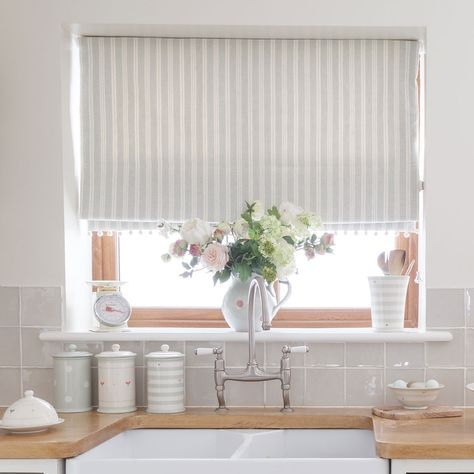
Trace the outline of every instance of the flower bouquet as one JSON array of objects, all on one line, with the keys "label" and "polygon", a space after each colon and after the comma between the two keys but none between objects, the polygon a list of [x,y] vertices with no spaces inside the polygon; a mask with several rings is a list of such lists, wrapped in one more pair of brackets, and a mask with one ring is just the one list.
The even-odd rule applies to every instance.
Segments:
[{"label": "flower bouquet", "polygon": [[259,200],[246,204],[246,209],[235,222],[222,222],[213,227],[208,223],[198,218],[191,219],[178,226],[163,222],[159,226],[163,234],[174,232],[180,233],[180,238],[171,244],[169,251],[161,257],[165,262],[174,257],[183,259],[182,264],[185,270],[180,276],[190,278],[196,270],[209,269],[213,274],[214,283],[227,281],[232,275],[246,283],[254,273],[261,276],[270,284],[278,279],[284,279],[296,272],[295,255],[296,251],[303,251],[308,259],[313,259],[317,254],[321,255],[332,252],[334,238],[332,234],[324,233],[318,236],[315,232],[321,225],[318,217],[289,202],[284,202],[279,207],[274,206],[265,211]]}]

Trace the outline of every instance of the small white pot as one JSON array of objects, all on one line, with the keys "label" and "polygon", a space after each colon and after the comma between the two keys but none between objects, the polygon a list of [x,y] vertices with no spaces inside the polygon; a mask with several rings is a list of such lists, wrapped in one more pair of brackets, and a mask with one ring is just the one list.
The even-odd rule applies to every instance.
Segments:
[{"label": "small white pot", "polygon": [[404,321],[406,297],[410,276],[400,275],[387,275],[383,276],[372,276],[368,277],[371,297],[371,309],[372,327],[377,330],[382,331],[398,330],[404,328]]},{"label": "small white pot", "polygon": [[99,403],[98,412],[105,413],[124,413],[136,411],[135,360],[136,354],[128,351],[120,351],[120,346],[117,344],[113,344],[110,351],[105,351],[95,356],[98,358],[98,385]]},{"label": "small white pot", "polygon": [[184,402],[185,395],[184,388],[184,354],[177,352],[169,352],[169,345],[163,344],[160,351],[150,353],[146,355],[147,365],[147,383],[148,405],[147,411],[151,413],[176,413],[185,411]]}]

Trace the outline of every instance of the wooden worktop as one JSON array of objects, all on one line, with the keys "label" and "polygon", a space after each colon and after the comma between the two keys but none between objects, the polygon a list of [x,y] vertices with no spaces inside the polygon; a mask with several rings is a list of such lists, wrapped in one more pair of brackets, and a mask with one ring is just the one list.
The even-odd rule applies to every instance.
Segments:
[{"label": "wooden worktop", "polygon": [[377,454],[383,458],[400,459],[474,459],[474,409],[466,409],[463,417],[457,418],[408,421],[397,421],[379,418],[371,415],[371,410],[362,408],[300,408],[289,414],[283,414],[277,409],[232,409],[225,413],[217,413],[209,408],[201,409],[190,409],[181,414],[163,415],[148,414],[142,411],[129,414],[101,414],[94,412],[60,415],[65,419],[65,423],[43,433],[27,435],[10,434],[0,431],[0,458],[10,459],[15,458],[47,458],[52,459],[73,457],[83,453],[125,430],[141,428],[279,428],[339,428],[374,429]]}]

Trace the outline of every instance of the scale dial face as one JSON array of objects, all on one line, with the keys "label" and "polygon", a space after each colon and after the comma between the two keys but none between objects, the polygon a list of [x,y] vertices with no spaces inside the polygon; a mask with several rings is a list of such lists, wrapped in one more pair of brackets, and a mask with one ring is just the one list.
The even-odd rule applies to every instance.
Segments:
[{"label": "scale dial face", "polygon": [[104,295],[98,297],[94,304],[94,312],[98,321],[102,324],[107,326],[114,327],[122,326],[124,324],[129,320],[131,313],[131,307],[127,300],[119,293]]}]

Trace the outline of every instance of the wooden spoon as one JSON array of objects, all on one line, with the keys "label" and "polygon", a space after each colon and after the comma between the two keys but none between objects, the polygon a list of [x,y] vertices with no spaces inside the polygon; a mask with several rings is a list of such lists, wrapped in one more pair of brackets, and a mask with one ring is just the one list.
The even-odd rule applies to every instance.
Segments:
[{"label": "wooden spoon", "polygon": [[406,250],[396,249],[390,252],[388,260],[388,269],[390,275],[401,275],[406,259]]},{"label": "wooden spoon", "polygon": [[388,263],[385,252],[382,252],[377,258],[377,263],[379,267],[382,271],[384,275],[389,275],[389,268]]}]

